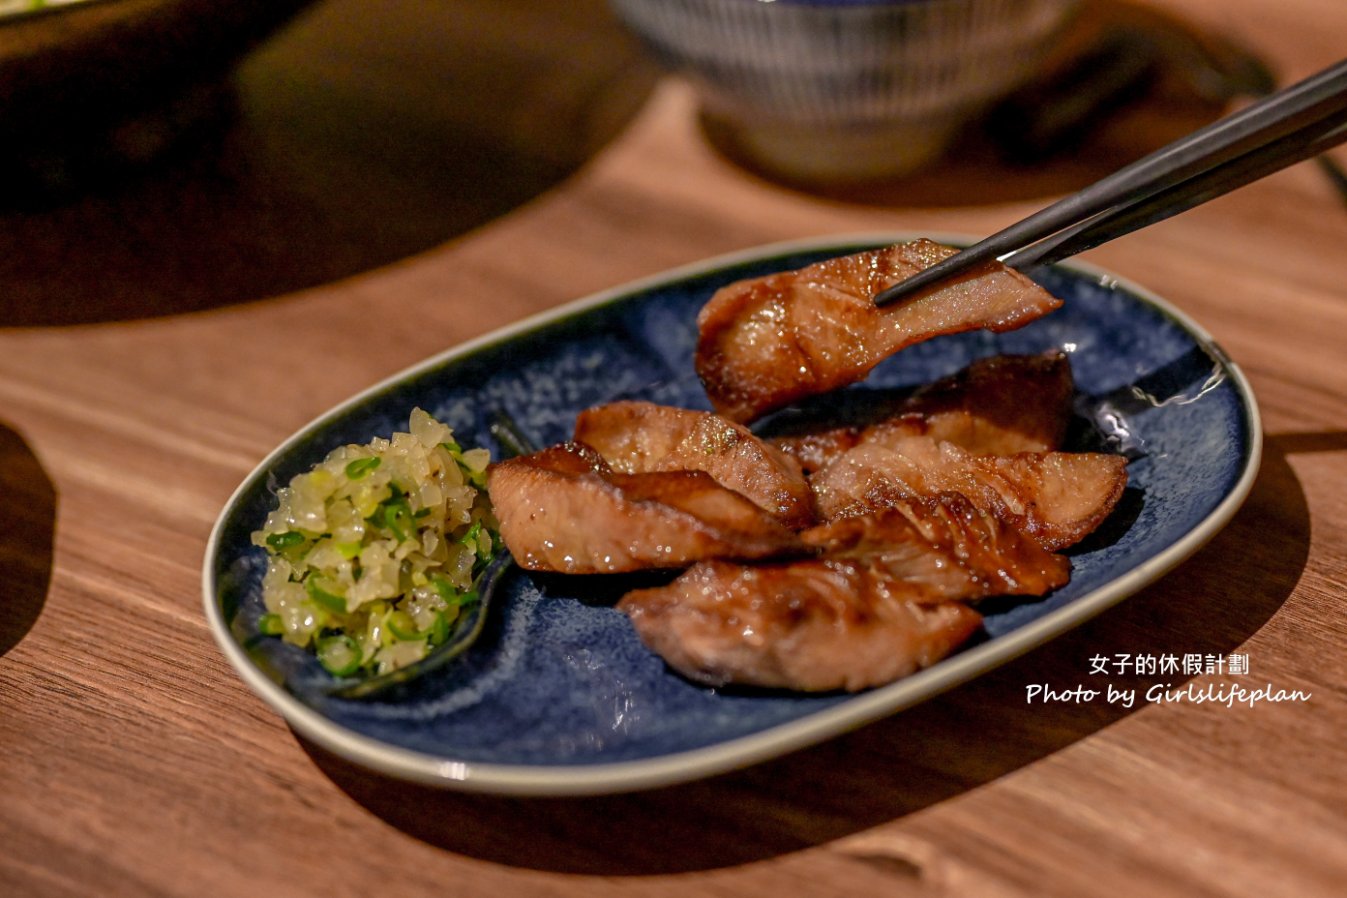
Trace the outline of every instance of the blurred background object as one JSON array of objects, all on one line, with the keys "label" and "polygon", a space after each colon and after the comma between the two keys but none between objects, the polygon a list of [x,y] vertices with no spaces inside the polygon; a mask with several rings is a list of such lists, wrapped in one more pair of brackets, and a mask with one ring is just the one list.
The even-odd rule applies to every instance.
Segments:
[{"label": "blurred background object", "polygon": [[[91,55],[77,59],[30,36],[34,69],[21,66],[15,28],[41,24],[52,43],[83,14],[147,15],[161,0],[79,0],[65,11],[0,20],[0,120],[0,327],[49,326],[176,314],[294,293],[407,259],[474,230],[567,183],[613,141],[646,139],[640,116],[673,101],[693,138],[704,136],[750,180],[770,173],[769,189],[789,188],[865,206],[906,211],[1035,202],[1073,191],[1215,118],[1252,89],[1251,56],[1215,32],[1148,1],[1082,0],[1024,84],[996,103],[1013,103],[1035,93],[1062,101],[1029,103],[1031,113],[1054,126],[1038,154],[1019,154],[992,130],[990,108],[964,122],[944,150],[912,171],[854,183],[802,183],[765,171],[726,140],[697,108],[691,86],[666,71],[604,0],[541,4],[528,0],[313,0],[278,0],[265,14],[278,24],[225,27],[212,37],[183,24],[191,51],[175,61],[169,33],[120,44],[101,31],[79,39]],[[91,67],[103,56],[146,67],[137,76]],[[886,165],[913,150],[898,138],[875,149]],[[45,102],[10,102],[55,82],[71,86],[66,95],[47,88]],[[258,0],[235,0],[235,15],[258,11]],[[169,29],[179,13],[163,12],[154,27]],[[1029,135],[1028,119],[1009,134]]]},{"label": "blurred background object", "polygon": [[1037,74],[1080,0],[678,0],[610,0],[615,11],[667,67],[687,77],[697,88],[709,130],[718,141],[771,174],[803,182],[846,182],[891,177],[914,171],[942,153],[966,124]]},{"label": "blurred background object", "polygon": [[1148,95],[1161,74],[1162,62],[1159,44],[1147,31],[1131,28],[1114,28],[1102,34],[1095,43],[1054,69],[1050,69],[993,106],[983,122],[987,135],[1007,162],[1017,165],[1039,165],[1078,149],[1111,116]]},{"label": "blurred background object", "polygon": [[[657,66],[599,0],[539,4],[531,0],[315,0],[237,60],[212,71],[193,68],[165,77],[157,95],[183,97],[159,106],[115,101],[118,108],[158,109],[144,116],[117,116],[113,129],[70,131],[18,166],[12,153],[0,174],[0,327],[67,325],[184,313],[284,295],[369,271],[442,244],[517,208],[575,173],[636,116],[660,74]],[[138,164],[95,149],[129,132],[152,138],[159,126],[165,141]],[[8,147],[23,130],[0,101],[0,124]],[[87,11],[141,8],[143,0],[90,0]],[[0,99],[28,77],[14,60]],[[119,82],[109,73],[100,94],[108,98]],[[221,56],[225,51],[200,47],[183,53]],[[197,91],[176,91],[200,73]],[[86,166],[55,163],[77,157],[90,160]],[[267,0],[279,10],[294,0]],[[53,104],[58,119],[71,117]],[[45,165],[55,177],[34,172]]]},{"label": "blurred background object", "polygon": [[[1217,34],[1203,33],[1143,12],[1139,19],[1108,21],[1086,32],[1085,43],[1045,70],[1036,79],[995,105],[983,121],[983,131],[1006,163],[1018,167],[1047,166],[1076,151],[1117,118],[1156,96],[1172,100],[1183,97],[1206,104],[1219,113],[1268,95],[1284,85],[1268,64],[1251,50]],[[1315,162],[1347,204],[1347,173],[1331,154],[1315,156]]]},{"label": "blurred background object", "polygon": [[0,5],[0,118],[6,137],[0,149],[0,197],[19,200],[73,189],[111,169],[152,162],[188,134],[218,118],[223,76],[248,52],[313,0],[8,0]]}]

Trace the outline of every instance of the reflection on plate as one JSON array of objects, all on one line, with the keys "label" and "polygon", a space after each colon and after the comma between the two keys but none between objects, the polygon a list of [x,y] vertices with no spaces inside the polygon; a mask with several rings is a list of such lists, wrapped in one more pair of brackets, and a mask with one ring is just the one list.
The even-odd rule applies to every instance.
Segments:
[{"label": "reflection on plate", "polygon": [[611,607],[620,594],[612,580],[512,574],[481,640],[459,663],[371,702],[300,698],[283,684],[314,675],[311,657],[256,633],[264,558],[247,540],[272,504],[271,488],[310,466],[336,445],[389,434],[419,405],[453,427],[460,442],[498,448],[488,434],[491,414],[504,409],[538,445],[566,439],[578,410],[625,395],[691,407],[709,407],[691,368],[696,312],[714,289],[725,283],[900,239],[904,234],[772,246],[703,263],[586,299],[428,360],[341,405],[285,442],[250,475],[230,500],[212,534],[204,565],[205,610],[217,641],[245,681],[303,736],[349,760],[394,777],[460,789],[509,794],[587,794],[638,789],[693,779],[783,754],[905,708],[980,674],[1073,627],[1151,582],[1199,547],[1227,522],[1252,486],[1262,443],[1256,407],[1244,376],[1197,325],[1146,291],[1090,268],[1061,266],[1037,275],[1065,307],[1015,333],[945,336],[900,352],[854,390],[903,387],[934,380],[984,355],[1062,348],[1069,353],[1080,393],[1078,447],[1096,447],[1100,440],[1131,457],[1129,489],[1114,517],[1071,553],[1075,572],[1069,585],[1043,600],[988,609],[985,637],[938,665],[894,684],[857,695],[801,695],[699,687],[680,678],[640,644],[625,616]]}]

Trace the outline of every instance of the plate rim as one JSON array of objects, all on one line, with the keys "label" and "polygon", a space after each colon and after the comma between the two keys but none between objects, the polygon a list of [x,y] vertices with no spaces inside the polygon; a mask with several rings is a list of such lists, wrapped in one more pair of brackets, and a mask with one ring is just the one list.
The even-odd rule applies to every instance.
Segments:
[{"label": "plate rim", "polygon": [[924,671],[767,729],[698,748],[634,760],[571,765],[509,764],[458,760],[392,745],[344,727],[302,703],[253,663],[224,620],[215,569],[225,524],[242,498],[282,455],[336,418],[394,386],[484,347],[513,339],[551,323],[666,284],[772,256],[900,242],[924,237],[953,244],[969,244],[977,239],[958,234],[882,231],[826,235],[763,244],[680,265],[563,303],[444,350],[384,378],[325,411],[283,440],[245,476],[222,507],[209,534],[202,562],[203,599],[208,626],[219,648],[244,683],[301,735],[349,762],[400,780],[460,791],[513,796],[578,796],[619,793],[673,785],[739,769],[819,743],[923,702],[1007,663],[1105,611],[1155,581],[1196,552],[1229,522],[1250,493],[1261,464],[1263,436],[1259,407],[1245,373],[1205,329],[1189,315],[1144,286],[1090,263],[1073,260],[1056,266],[1126,290],[1177,323],[1227,370],[1245,413],[1247,450],[1238,479],[1216,507],[1174,543],[1102,586],[1006,634],[959,653]]}]

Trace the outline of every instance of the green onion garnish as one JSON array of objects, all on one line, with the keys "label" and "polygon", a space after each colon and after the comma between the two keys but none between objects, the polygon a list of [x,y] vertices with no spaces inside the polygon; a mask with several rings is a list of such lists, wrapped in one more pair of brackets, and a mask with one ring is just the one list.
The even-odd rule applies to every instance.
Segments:
[{"label": "green onion garnish", "polygon": [[349,542],[347,543],[336,543],[335,547],[341,556],[348,560],[355,558],[361,551],[363,547],[361,542]]},{"label": "green onion garnish", "polygon": [[352,480],[359,480],[377,468],[381,463],[381,458],[376,457],[365,457],[356,459],[347,464],[345,468],[345,475]]},{"label": "green onion garnish", "polygon": [[324,608],[335,613],[344,614],[347,610],[345,597],[323,588],[318,577],[311,574],[304,582],[305,589],[308,595]]},{"label": "green onion garnish", "polygon": [[294,530],[267,535],[266,540],[267,545],[278,551],[297,546],[305,542],[306,538],[304,534]]},{"label": "green onion garnish", "polygon": [[421,632],[417,630],[415,622],[409,613],[399,610],[395,610],[389,614],[385,620],[385,624],[393,635],[400,640],[414,640],[427,638],[429,632]]},{"label": "green onion garnish", "polygon": [[439,645],[447,641],[450,635],[449,619],[444,612],[436,611],[431,627],[428,632],[430,645],[434,646]]},{"label": "green onion garnish", "polygon": [[433,575],[430,580],[430,584],[440,598],[450,605],[457,605],[462,603],[462,594],[451,584],[447,578],[441,575]]},{"label": "green onion garnish", "polygon": [[477,539],[482,527],[482,521],[479,519],[473,523],[466,533],[457,541],[466,547],[476,550]]},{"label": "green onion garnish", "polygon": [[347,676],[358,670],[361,664],[361,652],[355,640],[344,633],[320,638],[316,644],[318,661],[327,671],[335,676]]},{"label": "green onion garnish", "polygon": [[413,521],[410,511],[404,503],[385,504],[381,515],[384,526],[393,533],[399,542],[406,541],[407,533]]}]

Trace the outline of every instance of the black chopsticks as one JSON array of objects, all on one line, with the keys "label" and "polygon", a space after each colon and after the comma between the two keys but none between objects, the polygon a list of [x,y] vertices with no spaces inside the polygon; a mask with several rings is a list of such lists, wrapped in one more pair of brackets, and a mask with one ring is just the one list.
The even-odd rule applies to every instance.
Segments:
[{"label": "black chopsticks", "polygon": [[887,306],[993,258],[1020,270],[1062,259],[1178,213],[1347,141],[1347,64],[1346,60],[1261,100],[1179,140],[874,296],[875,305]]}]

